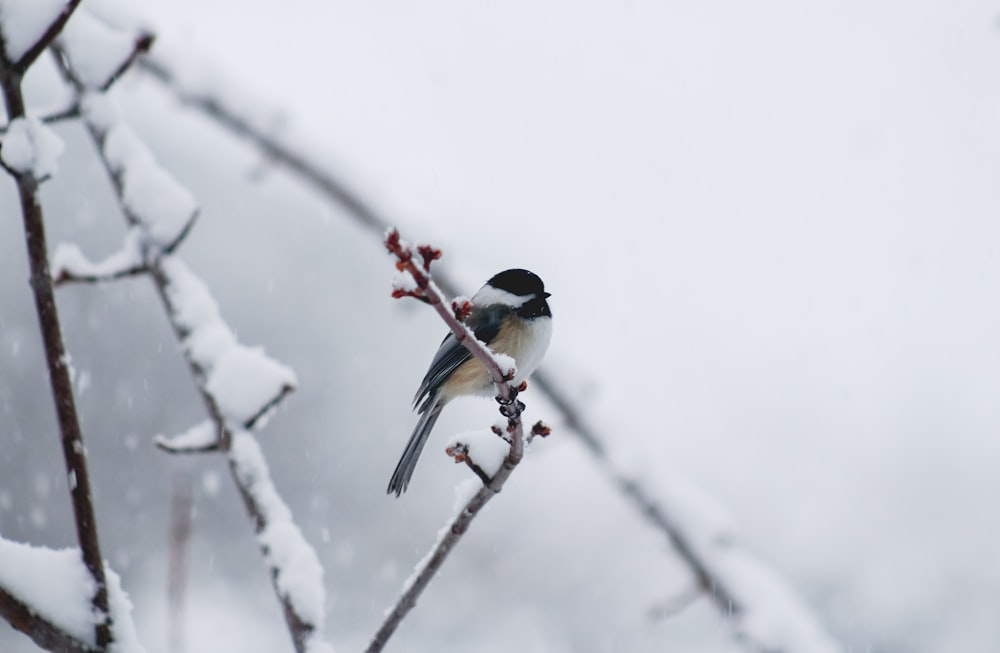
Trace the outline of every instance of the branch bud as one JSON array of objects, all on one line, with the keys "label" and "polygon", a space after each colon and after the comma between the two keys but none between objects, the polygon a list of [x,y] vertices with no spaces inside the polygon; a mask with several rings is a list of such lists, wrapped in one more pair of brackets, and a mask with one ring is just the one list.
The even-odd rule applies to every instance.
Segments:
[{"label": "branch bud", "polygon": [[456,442],[455,444],[446,448],[445,452],[449,457],[453,458],[456,464],[465,462],[468,460],[469,446],[460,442]]},{"label": "branch bud", "polygon": [[532,436],[539,436],[544,438],[551,434],[551,428],[542,421],[540,420],[532,426],[531,432]]}]

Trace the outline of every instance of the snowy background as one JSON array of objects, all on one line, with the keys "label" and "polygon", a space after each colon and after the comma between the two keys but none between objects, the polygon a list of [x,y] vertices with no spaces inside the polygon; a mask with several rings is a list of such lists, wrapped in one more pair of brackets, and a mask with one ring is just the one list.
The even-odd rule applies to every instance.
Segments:
[{"label": "snowy background", "polygon": [[[493,272],[516,265],[537,271],[551,291],[556,332],[545,368],[574,387],[618,457],[665,479],[681,473],[718,499],[738,524],[746,546],[785,576],[849,652],[995,651],[1000,645],[1000,342],[1000,37],[997,8],[986,2],[399,2],[177,0],[133,4],[156,25],[160,47],[187,53],[277,109],[272,129],[308,133],[311,149],[411,236],[445,248],[444,266],[472,292]],[[165,167],[193,192],[204,210],[181,253],[209,285],[238,335],[296,369],[300,389],[260,435],[275,481],[326,566],[327,631],[338,651],[361,650],[451,509],[453,489],[469,472],[436,453],[453,433],[493,421],[491,405],[471,399],[446,411],[406,496],[396,501],[383,491],[414,420],[408,402],[444,329],[431,310],[388,298],[392,267],[380,244],[315,193],[133,70],[114,95]],[[399,651],[741,651],[715,609],[704,598],[670,619],[650,620],[649,610],[690,588],[691,580],[660,535],[646,528],[608,485],[544,400],[528,392],[529,419],[550,418],[557,431],[537,448],[478,522],[389,646]],[[196,514],[188,613],[190,651],[290,651],[277,603],[221,457],[173,458],[152,449],[153,435],[178,433],[204,418],[200,403],[148,280],[58,291],[92,466],[103,549],[133,598],[140,638],[151,653],[166,652],[165,557],[170,486],[178,473],[196,480]],[[27,274],[17,197],[10,180],[0,183],[0,529],[7,539],[67,547],[74,536]],[[95,258],[116,249],[125,230],[103,170],[79,124],[57,128],[66,145],[57,177],[42,188],[50,242],[74,241]],[[62,96],[51,63],[44,58],[27,83],[31,107],[47,106]],[[34,651],[27,639],[0,623],[0,650]]]}]

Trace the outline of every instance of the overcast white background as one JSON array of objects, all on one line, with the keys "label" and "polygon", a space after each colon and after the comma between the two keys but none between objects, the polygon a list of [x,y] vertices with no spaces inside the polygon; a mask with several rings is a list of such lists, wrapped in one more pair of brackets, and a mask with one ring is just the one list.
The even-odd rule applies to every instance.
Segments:
[{"label": "overcast white background", "polygon": [[[579,400],[604,425],[607,445],[655,474],[682,473],[718,499],[739,523],[745,544],[785,576],[848,652],[991,651],[1000,646],[1000,437],[1000,36],[997,7],[985,2],[360,2],[175,0],[138,9],[155,18],[162,47],[188,49],[285,113],[274,127],[308,133],[314,151],[411,237],[443,246],[446,266],[471,292],[500,268],[520,266],[539,272],[550,291],[556,329],[546,368],[580,389]],[[204,210],[183,254],[212,287],[225,315],[245,342],[260,345],[298,371],[301,389],[261,436],[275,479],[327,567],[329,637],[339,650],[359,650],[451,509],[451,488],[467,474],[437,453],[449,435],[493,420],[489,404],[470,400],[443,417],[407,494],[399,501],[381,494],[413,423],[408,402],[444,329],[431,312],[387,298],[392,267],[379,244],[316,194],[159,90],[157,84],[134,72],[117,89],[117,99],[163,163],[196,194]],[[557,432],[535,450],[395,637],[398,651],[737,651],[725,625],[705,599],[675,618],[650,622],[645,611],[691,584],[664,541],[646,529],[608,487],[544,401],[528,392],[529,417],[554,420]],[[191,651],[271,651],[287,645],[279,614],[221,459],[173,460],[151,450],[151,435],[181,431],[202,417],[149,282],[134,280],[107,287],[59,291],[73,363],[93,376],[81,399],[107,556],[121,572],[137,606],[139,633],[151,653],[164,651],[164,553],[170,477],[182,468],[199,487],[189,615]],[[73,538],[30,298],[14,186],[5,180],[0,197],[0,530],[7,538],[65,547]],[[61,173],[43,193],[52,241],[74,239],[95,256],[114,250],[123,229],[101,169],[79,127],[65,126]],[[39,105],[51,98],[55,77],[41,70],[29,86]],[[1,626],[0,649],[32,650],[19,634]]]}]

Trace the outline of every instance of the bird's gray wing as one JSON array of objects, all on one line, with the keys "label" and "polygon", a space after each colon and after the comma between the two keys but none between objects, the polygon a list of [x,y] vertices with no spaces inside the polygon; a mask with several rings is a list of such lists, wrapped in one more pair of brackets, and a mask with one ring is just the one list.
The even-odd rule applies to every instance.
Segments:
[{"label": "bird's gray wing", "polygon": [[[436,392],[458,367],[470,359],[472,355],[466,347],[456,339],[453,333],[449,332],[445,337],[435,355],[414,399],[414,406],[420,403],[419,412],[424,413],[430,405]],[[507,306],[491,306],[484,308],[474,308],[467,322],[478,325],[473,332],[477,339],[488,344],[498,335],[502,321],[513,311]]]}]

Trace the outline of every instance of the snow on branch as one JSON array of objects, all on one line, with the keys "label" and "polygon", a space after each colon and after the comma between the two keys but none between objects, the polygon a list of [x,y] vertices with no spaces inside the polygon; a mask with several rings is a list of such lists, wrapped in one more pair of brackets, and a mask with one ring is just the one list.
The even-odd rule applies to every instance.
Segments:
[{"label": "snow on branch", "polygon": [[474,453],[471,448],[479,438],[466,434],[462,442],[449,447],[449,454],[459,462],[466,462],[481,480],[460,486],[456,513],[439,533],[438,540],[405,583],[401,594],[367,647],[366,653],[376,653],[381,651],[438,571],[479,512],[501,489],[523,457],[525,441],[521,416],[525,406],[516,398],[525,385],[512,386],[513,371],[510,357],[494,354],[485,344],[478,340],[463,321],[468,313],[468,301],[448,301],[431,277],[430,264],[441,256],[441,251],[429,246],[419,246],[415,254],[410,245],[401,239],[397,230],[391,228],[385,235],[385,246],[397,260],[397,270],[412,277],[413,283],[393,290],[393,297],[414,297],[432,305],[461,343],[487,367],[495,385],[501,414],[506,418],[506,428],[496,428],[489,435],[505,438],[507,444],[500,449],[477,444]]},{"label": "snow on branch", "polygon": [[178,454],[183,453],[202,453],[220,451],[220,436],[219,431],[215,423],[210,419],[198,423],[182,433],[172,436],[157,435],[154,439],[155,445],[166,452]]},{"label": "snow on branch", "polygon": [[323,583],[324,572],[314,549],[308,543],[292,519],[291,511],[280,497],[271,480],[264,457],[254,437],[247,431],[237,430],[232,434],[229,461],[234,477],[238,478],[241,495],[254,521],[258,544],[272,575],[272,580],[282,601],[297,651],[304,653],[332,653],[333,649],[324,639],[322,626],[325,614],[325,591]]},{"label": "snow on branch", "polygon": [[164,299],[175,327],[182,336],[181,341],[186,353],[204,377],[204,388],[214,399],[224,420],[242,425],[253,423],[267,410],[297,386],[296,374],[288,367],[267,356],[261,349],[248,347],[238,342],[235,335],[222,318],[217,305],[205,284],[176,256],[163,256],[158,263],[158,278],[162,279]]},{"label": "snow on branch", "polygon": [[[91,653],[100,649],[95,640],[95,614],[92,608],[92,599],[96,588],[92,577],[83,562],[78,548],[57,550],[14,542],[0,538],[0,613],[17,629],[25,633],[43,649]],[[132,605],[121,587],[119,577],[105,565],[111,616],[114,626],[115,640],[107,650],[111,653],[145,653],[138,640],[131,616]]]},{"label": "snow on branch", "polygon": [[0,58],[3,64],[4,74],[22,75],[59,34],[79,4],[81,0],[0,0]]},{"label": "snow on branch", "polygon": [[87,128],[99,146],[102,158],[114,182],[124,213],[130,224],[144,230],[144,246],[167,252],[173,252],[190,229],[198,215],[198,207],[193,195],[160,166],[151,152],[130,126],[125,123],[111,100],[103,93],[83,93],[81,104]]},{"label": "snow on branch", "polygon": [[56,286],[70,282],[78,282],[97,283],[147,273],[147,267],[142,249],[142,235],[137,228],[130,228],[126,235],[121,249],[98,262],[92,262],[83,253],[77,245],[69,243],[60,243],[51,258],[51,275]]},{"label": "snow on branch", "polygon": [[30,175],[40,183],[53,176],[58,170],[58,159],[64,148],[64,144],[54,131],[35,117],[27,116],[12,119],[0,147],[0,162],[12,174],[16,176]]}]

